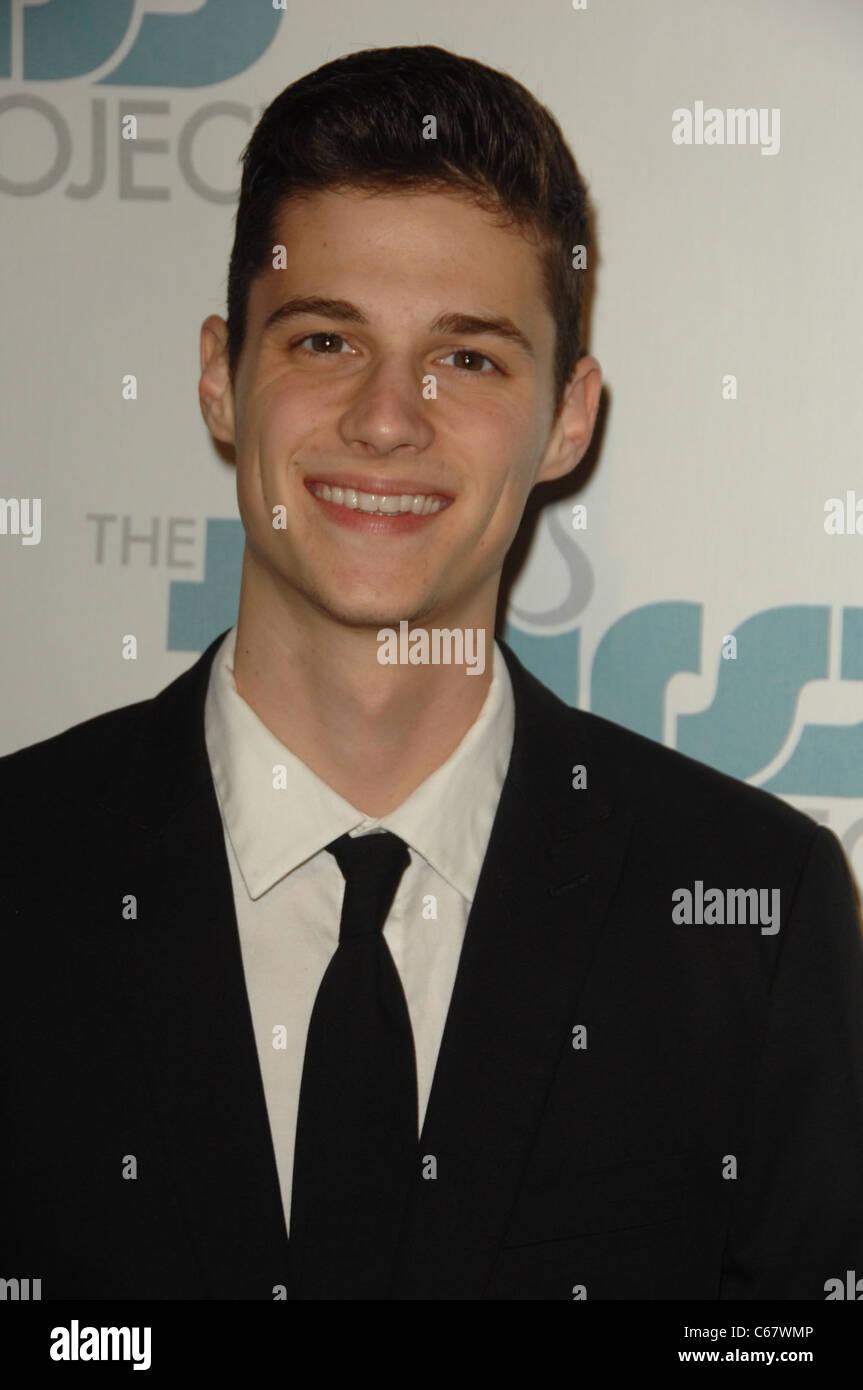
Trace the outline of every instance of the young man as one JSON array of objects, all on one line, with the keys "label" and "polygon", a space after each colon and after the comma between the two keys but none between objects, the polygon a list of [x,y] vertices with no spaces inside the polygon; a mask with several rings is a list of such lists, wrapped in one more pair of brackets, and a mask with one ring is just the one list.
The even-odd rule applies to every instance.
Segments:
[{"label": "young man", "polygon": [[228,320],[210,316],[201,329],[200,405],[214,439],[233,446],[246,542],[238,623],[156,699],[113,712],[3,760],[2,1169],[3,1275],[42,1279],[43,1298],[821,1299],[863,1261],[863,952],[852,886],[836,838],[775,799],[554,698],[493,635],[501,569],[533,485],[571,472],[588,448],[602,379],[580,339],[582,277],[571,251],[589,243],[584,186],[555,122],[510,78],[434,47],[358,52],[286,88],[264,115],[248,147],[229,278]]}]

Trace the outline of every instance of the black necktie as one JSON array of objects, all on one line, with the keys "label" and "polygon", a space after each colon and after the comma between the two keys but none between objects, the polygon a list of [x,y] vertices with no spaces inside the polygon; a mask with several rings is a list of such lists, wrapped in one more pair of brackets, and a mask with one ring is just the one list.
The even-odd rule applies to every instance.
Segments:
[{"label": "black necktie", "polygon": [[411,858],[403,840],[386,832],[342,837],[326,847],[335,857],[346,880],[338,945],[321,982],[309,1024],[299,1100],[292,1188],[290,1244],[296,1296],[301,1299],[386,1299],[410,1188],[418,1174],[418,1110],[415,1047],[404,991],[382,930],[399,882]]}]

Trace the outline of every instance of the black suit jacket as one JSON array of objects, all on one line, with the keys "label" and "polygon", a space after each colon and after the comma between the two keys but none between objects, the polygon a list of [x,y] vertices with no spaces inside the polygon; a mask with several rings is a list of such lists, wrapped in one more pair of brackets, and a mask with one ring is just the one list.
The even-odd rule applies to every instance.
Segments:
[{"label": "black suit jacket", "polygon": [[[854,894],[841,849],[832,834],[774,798],[555,698],[504,648],[517,704],[513,753],[465,937],[419,1148],[436,1177],[417,1178],[391,1297],[399,1299],[825,1299],[825,1281],[863,1275],[863,951]],[[203,700],[217,641],[157,698],[108,713],[0,760],[2,871],[0,985],[0,1277],[42,1279],[42,1298],[271,1299],[290,1284],[290,1255],[242,965],[228,862],[204,741]],[[707,888],[780,888],[780,931],[770,935],[755,925],[675,925],[671,894],[700,880]],[[572,768],[584,764],[588,787],[574,790]]]}]

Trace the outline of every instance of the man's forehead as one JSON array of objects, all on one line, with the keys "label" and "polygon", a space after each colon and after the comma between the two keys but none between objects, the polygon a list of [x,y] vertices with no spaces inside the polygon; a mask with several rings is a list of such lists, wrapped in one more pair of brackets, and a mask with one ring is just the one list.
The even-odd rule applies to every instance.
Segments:
[{"label": "man's forehead", "polygon": [[[358,189],[308,191],[285,199],[277,206],[272,231],[308,243],[308,248],[340,255],[353,248],[404,251],[408,256],[414,244],[428,257],[440,243],[440,262],[446,266],[463,261],[479,274],[483,267],[476,254],[475,243],[480,240],[493,245],[495,256],[531,262],[540,247],[534,230],[517,225],[509,214],[478,206],[473,198],[455,189],[445,192],[418,189],[356,190]],[[337,245],[329,240],[330,232],[341,234]]]},{"label": "man's forehead", "polygon": [[[413,320],[431,322],[447,314],[511,322],[514,343],[520,333],[540,352],[542,336],[548,336],[550,315],[541,294],[541,271],[537,243],[513,227],[505,227],[463,195],[422,190],[390,190],[372,195],[354,188],[303,193],[280,203],[273,224],[274,258],[283,245],[281,267],[269,263],[250,288],[251,306],[264,321],[284,304],[307,297],[349,301],[369,323],[380,306],[381,291],[411,307]],[[478,238],[494,243],[495,254],[479,254]],[[413,256],[417,236],[424,245],[425,253]],[[320,267],[326,267],[327,284],[316,278]],[[472,245],[461,234],[468,225],[472,230]],[[306,278],[313,265],[314,282]],[[334,236],[342,224],[345,235]]]}]

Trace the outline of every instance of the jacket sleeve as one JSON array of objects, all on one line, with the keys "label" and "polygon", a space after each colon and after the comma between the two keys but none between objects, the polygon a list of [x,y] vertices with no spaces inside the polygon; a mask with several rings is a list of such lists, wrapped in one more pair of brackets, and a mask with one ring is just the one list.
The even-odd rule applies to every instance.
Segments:
[{"label": "jacket sleeve", "polygon": [[830,831],[820,827],[813,837],[788,916],[781,928],[762,1043],[744,1105],[737,1180],[722,1267],[720,1299],[827,1299],[830,1280],[863,1280],[863,937],[855,892],[840,843]]}]

